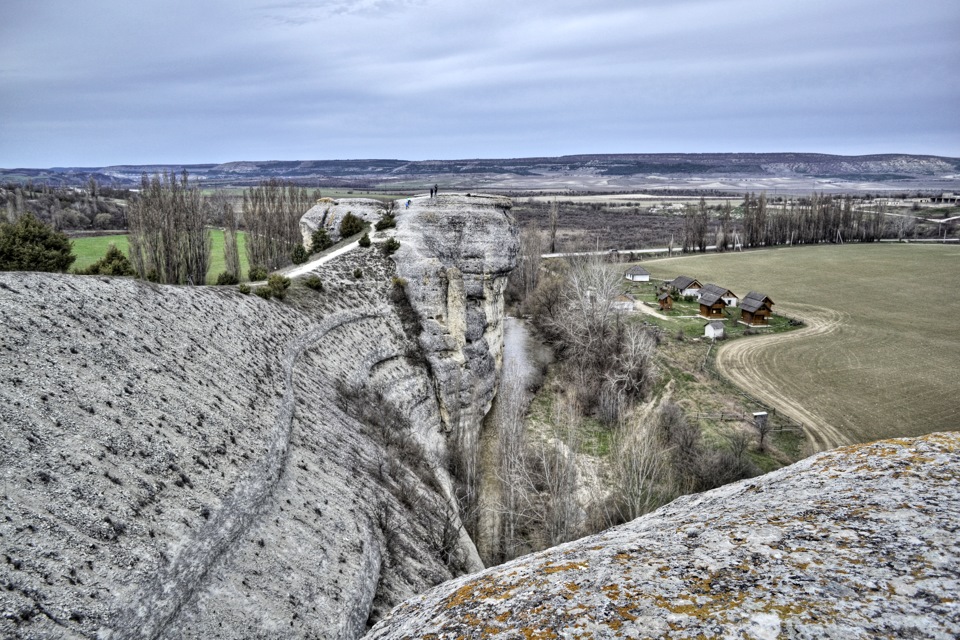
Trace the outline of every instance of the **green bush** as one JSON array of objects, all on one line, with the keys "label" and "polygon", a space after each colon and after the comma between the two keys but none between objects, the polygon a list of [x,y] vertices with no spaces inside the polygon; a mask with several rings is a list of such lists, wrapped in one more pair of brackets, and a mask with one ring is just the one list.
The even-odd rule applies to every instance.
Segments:
[{"label": "green bush", "polygon": [[268,274],[267,270],[261,266],[257,265],[255,266],[250,266],[248,272],[248,276],[249,280],[254,281],[261,281],[266,279]]},{"label": "green bush", "polygon": [[136,273],[127,256],[113,244],[111,243],[108,248],[105,256],[85,269],[76,271],[82,275],[136,276]]},{"label": "green bush", "polygon": [[353,273],[354,278],[359,279],[361,279],[363,275],[361,270],[360,268],[356,268]]},{"label": "green bush", "polygon": [[294,265],[299,265],[304,263],[310,258],[305,248],[302,244],[298,244],[294,249],[292,253],[291,259]]},{"label": "green bush", "polygon": [[385,255],[390,255],[394,253],[398,250],[400,246],[400,242],[394,238],[391,237],[384,243],[383,248]]},{"label": "green bush", "polygon": [[239,280],[236,275],[228,271],[224,271],[219,274],[217,278],[217,285],[234,285],[238,284]]},{"label": "green bush", "polygon": [[395,218],[391,215],[385,215],[376,223],[375,227],[377,231],[380,231],[396,227],[396,222]]},{"label": "green bush", "polygon": [[270,276],[269,275],[267,287],[269,289],[273,296],[281,300],[285,299],[286,291],[291,286],[291,280],[283,275],[275,274]]},{"label": "green bush", "polygon": [[346,238],[359,233],[364,229],[365,225],[364,221],[350,212],[348,212],[341,221],[339,228],[341,238]]},{"label": "green bush", "polygon": [[313,232],[311,239],[311,253],[318,253],[328,248],[333,245],[333,243],[328,234],[325,228],[320,228]]},{"label": "green bush", "polygon": [[246,295],[250,293],[251,289],[249,285],[245,283],[243,283],[238,286],[239,293]]},{"label": "green bush", "polygon": [[32,271],[65,272],[75,260],[69,238],[64,234],[55,230],[50,226],[36,219],[31,212],[23,215],[14,223],[0,222],[0,271]]},{"label": "green bush", "polygon": [[358,242],[359,246],[365,248],[370,247],[371,241],[368,233],[364,233],[364,235],[360,238]]},{"label": "green bush", "polygon": [[321,279],[316,275],[311,275],[304,279],[303,282],[304,286],[305,286],[316,291],[323,291],[323,285]]},{"label": "green bush", "polygon": [[258,296],[266,300],[268,300],[273,296],[273,292],[270,286],[261,286],[253,289],[253,293]]}]

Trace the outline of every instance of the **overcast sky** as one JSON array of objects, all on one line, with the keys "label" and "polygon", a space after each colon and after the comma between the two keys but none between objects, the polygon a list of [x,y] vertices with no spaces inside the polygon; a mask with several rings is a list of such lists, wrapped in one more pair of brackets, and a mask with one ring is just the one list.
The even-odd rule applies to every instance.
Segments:
[{"label": "overcast sky", "polygon": [[845,154],[896,152],[960,156],[960,0],[168,0],[164,2],[48,0],[5,0],[0,32],[0,168],[128,164],[360,158],[438,159],[527,157],[585,153],[806,151]]}]

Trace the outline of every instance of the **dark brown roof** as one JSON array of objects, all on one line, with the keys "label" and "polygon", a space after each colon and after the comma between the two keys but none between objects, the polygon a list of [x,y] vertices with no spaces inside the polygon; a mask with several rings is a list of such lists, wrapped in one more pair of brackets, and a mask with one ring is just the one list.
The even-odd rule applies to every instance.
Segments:
[{"label": "dark brown roof", "polygon": [[701,293],[699,301],[700,304],[710,307],[717,303],[718,301],[726,305],[725,301],[722,300],[722,294],[714,292],[709,292],[703,293],[703,289],[701,289]]},{"label": "dark brown roof", "polygon": [[679,290],[690,288],[690,285],[698,285],[694,288],[700,288],[700,283],[696,279],[686,276],[680,275],[682,276],[677,276],[674,280],[669,283],[671,286]]},{"label": "dark brown roof", "polygon": [[715,284],[707,284],[700,288],[701,298],[706,293],[711,293],[721,297],[724,296],[729,296],[736,297],[736,295],[730,290]]},{"label": "dark brown roof", "polygon": [[760,309],[765,307],[770,310],[774,303],[769,297],[761,293],[751,291],[741,300],[740,305],[742,310],[754,313]]}]

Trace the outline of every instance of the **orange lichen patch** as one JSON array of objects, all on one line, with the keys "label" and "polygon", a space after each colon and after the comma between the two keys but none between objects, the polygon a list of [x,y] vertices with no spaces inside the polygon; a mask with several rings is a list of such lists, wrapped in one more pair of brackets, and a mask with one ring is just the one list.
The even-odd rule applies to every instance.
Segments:
[{"label": "orange lichen patch", "polygon": [[553,565],[549,563],[543,566],[544,573],[549,574],[578,569],[586,568],[589,564],[585,561],[578,562],[571,562],[559,565]]},{"label": "orange lichen patch", "polygon": [[510,617],[511,613],[510,611],[507,611],[502,613],[495,617],[495,621],[496,620],[501,623],[506,623],[507,621]]},{"label": "orange lichen patch", "polygon": [[526,628],[519,631],[527,640],[548,640],[558,638],[557,634],[552,629],[532,629]]},{"label": "orange lichen patch", "polygon": [[579,591],[580,587],[577,583],[573,582],[569,582],[564,585],[568,590],[572,592],[576,592]]},{"label": "orange lichen patch", "polygon": [[494,599],[503,600],[509,598],[517,585],[503,585],[497,582],[493,577],[487,576],[466,584],[455,591],[446,601],[443,606],[449,609],[482,599]]},{"label": "orange lichen patch", "polygon": [[628,552],[621,552],[614,555],[613,559],[617,562],[621,564],[633,563],[633,555]]},{"label": "orange lichen patch", "polygon": [[619,600],[621,596],[620,591],[619,585],[615,584],[611,584],[600,588],[608,598],[614,601]]}]

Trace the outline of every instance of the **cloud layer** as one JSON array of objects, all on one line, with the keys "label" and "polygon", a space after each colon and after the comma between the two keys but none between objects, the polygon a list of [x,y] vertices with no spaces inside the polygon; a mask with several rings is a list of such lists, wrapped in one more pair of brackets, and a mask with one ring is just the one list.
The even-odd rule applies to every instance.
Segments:
[{"label": "cloud layer", "polygon": [[955,0],[782,0],[593,0],[464,1],[414,0],[227,1],[138,3],[104,0],[93,4],[48,0],[12,0],[0,30],[0,167],[172,162],[216,162],[241,159],[428,158],[505,157],[615,152],[816,151],[831,153],[908,152],[960,156],[960,7]]}]

